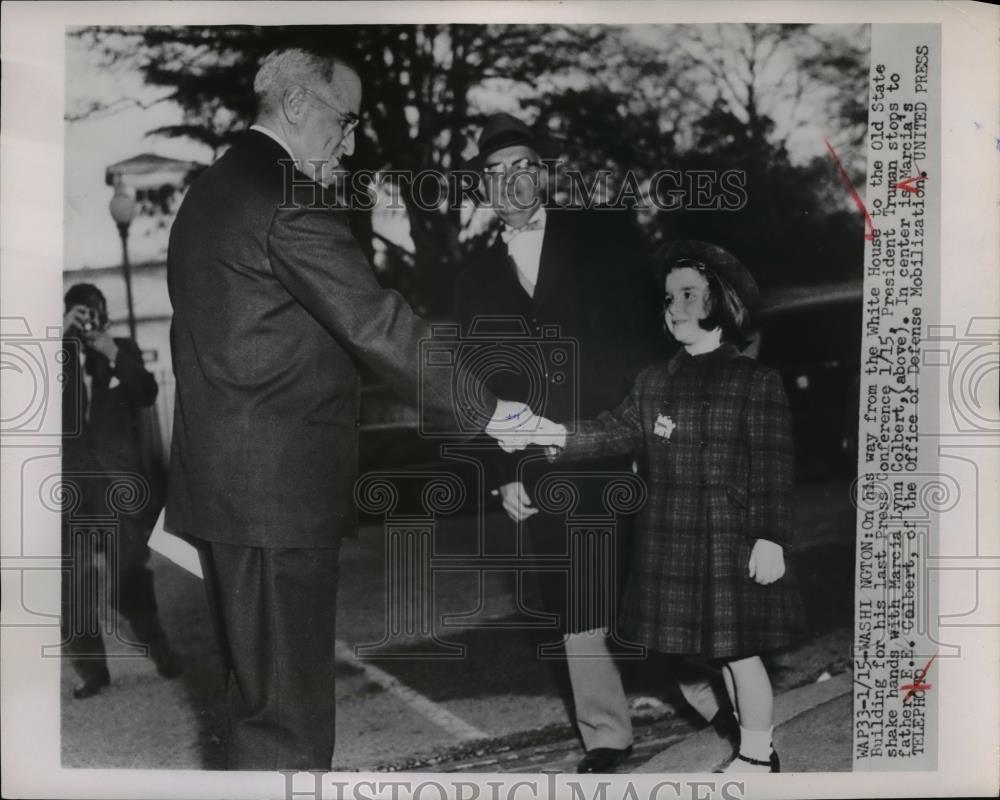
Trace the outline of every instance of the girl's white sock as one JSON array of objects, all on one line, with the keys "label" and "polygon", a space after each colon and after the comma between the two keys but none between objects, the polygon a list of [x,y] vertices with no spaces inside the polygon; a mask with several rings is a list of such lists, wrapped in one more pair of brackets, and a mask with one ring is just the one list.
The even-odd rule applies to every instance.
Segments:
[{"label": "girl's white sock", "polygon": [[769,760],[772,752],[772,739],[773,727],[763,731],[748,730],[740,725],[740,754],[749,758],[764,761]]}]

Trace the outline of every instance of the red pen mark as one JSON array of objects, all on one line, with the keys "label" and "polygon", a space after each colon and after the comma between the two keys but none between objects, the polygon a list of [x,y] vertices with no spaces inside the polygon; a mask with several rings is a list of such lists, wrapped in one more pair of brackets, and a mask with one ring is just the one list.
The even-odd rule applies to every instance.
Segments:
[{"label": "red pen mark", "polygon": [[836,152],[828,140],[823,139],[835,163],[838,172],[859,211],[862,213],[866,224],[865,240],[870,241],[874,240],[874,225],[861,197],[855,188],[849,176],[843,166]]},{"label": "red pen mark", "polygon": [[906,684],[900,687],[900,691],[906,691],[907,693],[903,698],[904,703],[912,697],[918,692],[922,692],[931,689],[932,685],[924,682],[928,672],[937,655],[936,652],[927,663],[924,668],[916,673],[913,684]]},{"label": "red pen mark", "polygon": [[894,188],[911,193],[918,194],[921,188],[918,184],[927,179],[927,172],[921,172],[919,176],[917,176],[905,179],[894,184]]}]

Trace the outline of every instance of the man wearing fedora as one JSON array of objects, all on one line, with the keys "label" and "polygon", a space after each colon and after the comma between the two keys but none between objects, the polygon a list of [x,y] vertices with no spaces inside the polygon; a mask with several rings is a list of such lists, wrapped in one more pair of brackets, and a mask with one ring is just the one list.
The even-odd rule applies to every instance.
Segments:
[{"label": "man wearing fedora", "polygon": [[[546,406],[535,410],[556,422],[570,423],[576,413],[583,419],[620,403],[640,369],[667,353],[660,318],[660,293],[648,268],[643,240],[625,212],[608,209],[561,209],[545,206],[547,174],[539,152],[547,147],[520,119],[500,112],[487,118],[478,142],[478,155],[466,166],[481,174],[485,198],[501,220],[500,234],[484,251],[473,255],[456,283],[454,314],[466,333],[487,331],[501,336],[522,333],[538,336],[544,327],[558,326],[561,339],[575,340],[578,363],[576,408],[566,393],[547,392]],[[632,742],[631,718],[619,671],[609,650],[607,634],[614,631],[617,600],[628,561],[625,520],[618,525],[615,575],[597,579],[566,603],[574,577],[531,568],[539,580],[544,612],[558,615],[564,640],[577,724],[587,753],[578,766],[578,772],[612,772],[628,753]],[[565,518],[538,510],[534,502],[536,485],[554,467],[529,455],[496,453],[488,459],[489,478],[509,518],[523,527],[526,548],[535,558],[569,553]],[[574,466],[580,513],[603,512],[602,474],[631,472],[631,457],[618,457]],[[490,387],[497,395],[527,402],[532,389],[522,372],[496,373]]]}]

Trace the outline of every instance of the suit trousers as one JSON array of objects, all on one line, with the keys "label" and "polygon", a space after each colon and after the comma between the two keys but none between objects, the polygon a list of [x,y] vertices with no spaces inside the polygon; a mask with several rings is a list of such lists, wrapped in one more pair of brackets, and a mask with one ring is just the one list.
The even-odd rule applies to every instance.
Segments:
[{"label": "suit trousers", "polygon": [[[624,749],[632,743],[633,735],[629,708],[618,666],[609,650],[607,632],[613,628],[628,561],[629,523],[627,519],[615,520],[613,563],[600,557],[608,554],[592,541],[572,539],[564,517],[542,512],[527,521],[525,547],[528,563],[534,563],[538,571],[533,571],[543,611],[559,616],[573,698],[574,715],[585,749],[606,748]],[[570,567],[546,568],[544,558],[567,555],[577,554]],[[601,498],[588,495],[583,499],[593,505]]]},{"label": "suit trousers", "polygon": [[[632,744],[632,730],[629,705],[624,691],[621,676],[608,647],[608,641],[603,629],[578,633],[568,634],[564,640],[573,696],[576,721],[585,749],[605,748],[624,749]],[[705,721],[711,723],[722,708],[714,684],[721,684],[721,679],[690,663],[674,661],[674,677],[685,700]]]},{"label": "suit trousers", "polygon": [[201,547],[201,559],[210,609],[226,674],[227,770],[330,770],[335,742],[335,629],[340,545],[332,548],[268,548],[236,546],[210,542]]},{"label": "suit trousers", "polygon": [[90,479],[77,475],[72,482],[80,497],[80,506],[71,514],[63,513],[61,523],[61,541],[62,555],[68,567],[61,574],[61,630],[64,649],[76,673],[86,682],[109,679],[108,661],[102,630],[127,645],[135,645],[132,637],[118,629],[116,611],[127,620],[138,643],[153,647],[165,646],[165,635],[159,619],[152,573],[148,566],[149,552],[147,544],[150,527],[140,515],[125,515],[110,523],[106,499],[108,480],[96,469]]},{"label": "suit trousers", "polygon": [[[632,744],[633,736],[630,711],[619,668],[609,648],[608,630],[613,628],[623,585],[626,579],[630,541],[630,519],[619,518],[616,522],[614,565],[603,562],[591,550],[583,563],[574,564],[573,569],[587,576],[587,580],[549,571],[536,573],[544,611],[559,614],[564,631],[564,644],[574,704],[574,716],[586,751],[597,748],[625,749]],[[576,549],[567,537],[566,523],[562,518],[540,512],[529,520],[528,527],[527,551],[534,556],[566,553]],[[678,664],[677,680],[684,698],[709,723],[720,709],[710,679],[689,665]],[[581,630],[579,624],[582,620],[594,624],[593,629]],[[573,587],[581,594],[573,597]]]},{"label": "suit trousers", "polygon": [[631,745],[633,736],[630,711],[619,670],[608,648],[607,637],[602,629],[583,632],[566,634],[565,641],[567,664],[573,696],[575,718],[585,749],[605,748],[624,749]]}]

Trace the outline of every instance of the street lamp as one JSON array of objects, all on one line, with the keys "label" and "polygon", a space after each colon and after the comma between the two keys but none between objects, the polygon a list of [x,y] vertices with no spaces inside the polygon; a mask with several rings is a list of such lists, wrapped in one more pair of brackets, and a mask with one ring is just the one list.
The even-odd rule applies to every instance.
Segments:
[{"label": "street lamp", "polygon": [[128,255],[128,234],[130,225],[135,216],[137,206],[134,190],[118,181],[115,186],[115,192],[109,204],[110,213],[118,229],[122,247],[123,270],[126,286],[128,321],[130,336],[131,340],[136,341],[136,326],[133,299],[130,262]]}]

